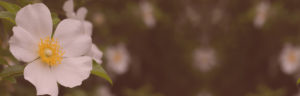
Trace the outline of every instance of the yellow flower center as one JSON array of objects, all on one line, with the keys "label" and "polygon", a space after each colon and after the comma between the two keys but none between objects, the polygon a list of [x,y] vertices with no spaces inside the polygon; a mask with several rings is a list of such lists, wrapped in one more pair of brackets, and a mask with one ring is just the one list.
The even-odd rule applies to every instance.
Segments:
[{"label": "yellow flower center", "polygon": [[38,52],[41,59],[41,60],[50,66],[53,66],[61,63],[62,57],[64,53],[62,52],[60,47],[58,41],[53,39],[54,38],[47,37],[43,39],[42,38],[39,44],[39,50]]}]

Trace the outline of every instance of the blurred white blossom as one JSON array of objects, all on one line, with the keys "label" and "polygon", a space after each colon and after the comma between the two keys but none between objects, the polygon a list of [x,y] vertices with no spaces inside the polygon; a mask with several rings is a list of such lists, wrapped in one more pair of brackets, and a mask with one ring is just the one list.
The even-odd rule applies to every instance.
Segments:
[{"label": "blurred white blossom", "polygon": [[[73,0],[69,0],[65,2],[63,6],[63,10],[66,12],[66,16],[71,19],[77,20],[81,21],[82,24],[80,25],[83,27],[83,31],[86,32],[84,33],[91,36],[92,34],[92,27],[93,27],[91,22],[85,20],[87,12],[87,9],[84,7],[80,7],[77,11],[77,13],[74,12],[74,4]],[[88,56],[92,57],[98,64],[101,64],[102,62],[101,57],[102,59],[103,54],[98,48],[96,45],[97,44],[93,44],[91,48],[85,55]]]},{"label": "blurred white blossom", "polygon": [[102,25],[105,21],[104,15],[102,13],[96,12],[95,14],[94,12],[92,19],[93,17],[93,22],[97,25]]},{"label": "blurred white blossom", "polygon": [[254,26],[258,28],[261,28],[264,24],[267,19],[269,13],[270,3],[266,1],[262,1],[258,4],[260,5],[257,5],[256,10],[256,15],[254,21]]},{"label": "blurred white blossom", "polygon": [[115,73],[120,75],[125,73],[128,69],[129,66],[130,56],[126,48],[125,44],[121,43],[116,46],[112,46],[108,47],[108,49],[106,51],[106,57],[108,61],[108,66],[107,64],[108,69],[109,69]]},{"label": "blurred white blossom", "polygon": [[111,92],[111,90],[106,86],[100,86],[97,90],[97,94],[96,92],[97,96],[114,96]]},{"label": "blurred white blossom", "polygon": [[282,52],[280,56],[281,67],[283,72],[287,74],[293,74],[298,70],[300,66],[299,67],[300,63],[300,48],[298,47],[293,46],[290,44],[285,44],[283,50],[282,48]]},{"label": "blurred white blossom", "polygon": [[81,24],[78,20],[66,19],[61,21],[58,25],[52,37],[52,32],[53,25],[50,11],[47,6],[41,3],[27,5],[19,10],[16,14],[15,20],[17,25],[13,27],[13,35],[9,41],[9,46],[10,51],[16,59],[24,62],[28,63],[24,70],[24,78],[36,87],[37,95],[43,95],[48,94],[52,96],[58,96],[58,87],[57,83],[63,86],[73,88],[73,87],[81,85],[82,81],[88,78],[90,74],[92,67],[92,58],[85,56],[81,56],[84,54],[90,49],[92,45],[91,36],[82,33],[82,29]]},{"label": "blurred white blossom", "polygon": [[141,1],[140,6],[142,14],[144,21],[144,22],[147,26],[151,28],[152,27],[154,27],[156,22],[153,10],[153,6],[146,0],[142,0],[144,1]]},{"label": "blurred white blossom", "polygon": [[199,71],[205,72],[209,71],[211,69],[215,66],[216,62],[216,58],[214,49],[210,48],[199,48],[195,50],[194,54],[195,66],[201,70]]}]

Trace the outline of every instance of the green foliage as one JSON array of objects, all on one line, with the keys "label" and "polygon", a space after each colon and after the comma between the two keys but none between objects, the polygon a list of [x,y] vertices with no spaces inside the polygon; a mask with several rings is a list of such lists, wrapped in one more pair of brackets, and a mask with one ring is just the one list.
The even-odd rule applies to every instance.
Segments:
[{"label": "green foliage", "polygon": [[33,3],[33,0],[15,0],[22,6],[23,6]]},{"label": "green foliage", "polygon": [[19,6],[15,4],[3,1],[0,1],[0,6],[4,8],[6,11],[4,11],[0,12],[0,18],[3,19],[7,20],[14,24],[15,24],[15,20],[14,22],[15,16],[18,10],[20,10],[20,6]]},{"label": "green foliage", "polygon": [[[56,13],[51,13],[52,21],[54,30],[55,29],[56,29],[57,26],[61,20],[60,19]],[[54,31],[51,35],[52,38],[54,34]]]},{"label": "green foliage", "polygon": [[4,58],[0,57],[0,65],[3,65],[8,64],[6,60]]},{"label": "green foliage", "polygon": [[67,90],[66,94],[62,95],[65,96],[88,96],[86,92],[83,90],[79,88],[73,88],[75,89],[71,89]]},{"label": "green foliage", "polygon": [[9,3],[4,1],[0,1],[0,6],[1,6],[7,10],[8,12],[12,13],[16,13],[20,8],[21,7],[15,4]]},{"label": "green foliage", "polygon": [[300,78],[298,78],[297,83],[298,86],[300,86]]},{"label": "green foliage", "polygon": [[113,84],[112,80],[111,79],[107,73],[103,68],[103,67],[95,62],[93,62],[93,68],[91,72],[92,74],[100,77],[106,80],[111,84]]},{"label": "green foliage", "polygon": [[52,20],[54,28],[56,27],[61,20],[60,19],[56,13],[51,13]]},{"label": "green foliage", "polygon": [[285,90],[284,89],[280,89],[274,90],[262,85],[257,88],[257,92],[248,94],[245,96],[286,96]]},{"label": "green foliage", "polygon": [[7,11],[3,11],[1,12],[0,13],[0,18],[6,20],[7,20],[12,23],[15,24],[15,19],[14,21],[15,16],[16,15],[12,13]]},{"label": "green foliage", "polygon": [[2,80],[6,80],[10,81],[15,82],[15,81],[14,77],[17,76],[19,76],[23,74],[24,66],[25,65],[14,65],[12,66],[7,66],[9,67],[5,68],[4,69],[0,74],[0,78],[2,78]]},{"label": "green foliage", "polygon": [[5,78],[2,80],[10,82],[11,83],[17,83],[16,79],[14,78],[16,77],[9,77]]}]

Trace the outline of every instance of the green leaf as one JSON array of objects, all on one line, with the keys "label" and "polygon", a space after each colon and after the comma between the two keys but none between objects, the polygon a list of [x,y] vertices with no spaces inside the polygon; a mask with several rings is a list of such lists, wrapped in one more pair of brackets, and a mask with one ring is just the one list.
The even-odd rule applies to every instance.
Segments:
[{"label": "green leaf", "polygon": [[8,63],[4,58],[0,57],[0,65],[7,65]]},{"label": "green leaf", "polygon": [[93,68],[91,72],[92,74],[100,77],[106,80],[111,84],[113,84],[112,80],[111,79],[101,65],[94,62],[93,63]]},{"label": "green leaf", "polygon": [[15,83],[17,83],[17,80],[13,77],[7,77],[9,78],[5,78],[4,81],[7,81],[14,84]]},{"label": "green leaf", "polygon": [[19,6],[15,4],[9,3],[4,1],[0,1],[0,6],[1,6],[7,10],[8,12],[15,13],[19,10],[20,10],[20,6]]},{"label": "green leaf", "polygon": [[[51,13],[52,21],[54,28],[55,30],[57,26],[61,20],[60,19],[56,13]],[[54,34],[54,31],[51,35],[52,38]]]},{"label": "green leaf", "polygon": [[22,6],[26,6],[26,5],[34,3],[33,2],[33,0],[16,0],[18,3],[19,4]]},{"label": "green leaf", "polygon": [[14,17],[15,19],[15,14],[10,12],[5,11],[1,11],[3,12],[0,12],[0,19],[4,19],[9,21],[14,24],[15,24]]},{"label": "green leaf", "polygon": [[11,77],[19,76],[23,74],[23,71],[25,67],[24,65],[13,65],[15,66],[10,66],[6,68],[4,68],[4,69],[0,74],[0,78],[4,79],[2,80],[13,78]]},{"label": "green leaf", "polygon": [[55,28],[57,26],[60,21],[61,21],[56,13],[51,13],[51,16],[53,21],[52,21]]},{"label": "green leaf", "polygon": [[298,88],[300,85],[300,78],[298,78],[297,82]]}]

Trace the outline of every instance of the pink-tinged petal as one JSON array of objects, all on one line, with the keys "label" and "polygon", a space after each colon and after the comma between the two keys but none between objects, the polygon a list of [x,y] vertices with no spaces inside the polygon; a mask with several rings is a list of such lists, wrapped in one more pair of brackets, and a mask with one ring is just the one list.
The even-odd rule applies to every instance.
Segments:
[{"label": "pink-tinged petal", "polygon": [[82,24],[83,22],[84,31],[87,35],[92,36],[92,32],[93,26],[91,22],[87,21],[83,21]]},{"label": "pink-tinged petal", "polygon": [[14,27],[13,30],[13,35],[10,39],[9,42],[9,48],[11,52],[15,57],[17,59],[21,61],[27,62],[31,62],[32,61],[38,57],[38,45],[39,39],[35,38],[35,36],[34,36],[22,28],[20,27]]},{"label": "pink-tinged petal", "polygon": [[75,57],[83,55],[87,53],[90,49],[92,45],[92,43],[91,36],[88,35],[83,32],[84,31],[83,28],[81,21],[73,19],[66,19],[62,21],[61,22],[56,29],[54,36],[54,38],[58,39],[59,42],[64,52],[65,52],[64,57]]},{"label": "pink-tinged petal", "polygon": [[74,18],[75,16],[74,8],[74,4],[73,0],[68,0],[64,3],[63,8],[63,9],[66,13],[66,16],[69,18]]},{"label": "pink-tinged petal", "polygon": [[88,11],[85,7],[81,7],[77,10],[77,14],[76,14],[78,19],[83,20],[84,20]]},{"label": "pink-tinged petal", "polygon": [[26,66],[24,70],[24,78],[36,87],[37,93],[37,95],[43,95],[48,94],[52,96],[57,96],[58,94],[58,88],[57,83],[55,77],[51,71],[49,66],[38,59],[31,63]]},{"label": "pink-tinged petal", "polygon": [[70,88],[81,85],[83,80],[87,79],[89,76],[92,69],[92,60],[90,57],[86,56],[81,56],[83,57],[66,58],[62,60],[61,64],[58,65],[54,67],[52,67],[52,70],[55,75],[57,79],[58,83],[66,87],[70,87]]},{"label": "pink-tinged petal", "polygon": [[21,27],[28,32],[30,32],[32,35],[38,37],[36,38],[41,38],[50,37],[52,32],[52,20],[51,16],[50,11],[45,5],[41,3],[36,3],[38,4],[30,4],[21,9],[17,12],[16,17],[16,25],[20,27]]},{"label": "pink-tinged petal", "polygon": [[94,60],[99,64],[103,63],[102,62],[101,57],[102,59],[103,54],[94,43],[91,48],[87,54],[85,55],[92,57],[93,59]]}]

